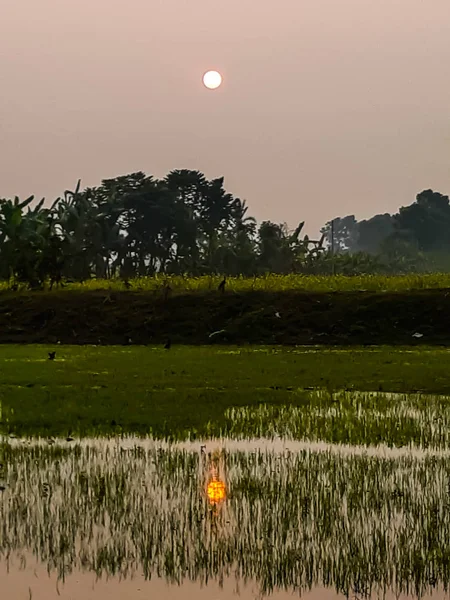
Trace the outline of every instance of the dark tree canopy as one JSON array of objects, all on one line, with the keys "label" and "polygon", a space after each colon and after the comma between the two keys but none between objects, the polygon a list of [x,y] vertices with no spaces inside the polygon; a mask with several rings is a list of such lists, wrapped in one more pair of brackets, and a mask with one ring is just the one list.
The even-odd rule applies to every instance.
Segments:
[{"label": "dark tree canopy", "polygon": [[[17,282],[25,282],[33,287],[42,285],[45,281],[58,282],[65,278],[83,281],[93,276],[98,278],[148,276],[157,273],[197,275],[219,273],[250,276],[269,271],[288,272],[306,262],[307,252],[301,255],[298,251],[300,229],[292,238],[285,225],[264,223],[258,228],[255,219],[249,215],[246,202],[226,191],[223,177],[209,180],[199,171],[175,170],[160,180],[139,172],[101,181],[100,187],[82,189],[79,182],[74,191],[67,191],[48,208],[43,207],[43,201],[31,208],[34,199],[0,200],[0,277]],[[307,249],[313,244],[302,240]]]},{"label": "dark tree canopy", "polygon": [[442,262],[442,255],[450,256],[450,205],[448,197],[431,190],[422,191],[411,206],[402,207],[396,215],[383,214],[358,222],[354,215],[335,218],[322,228],[322,237],[316,241],[303,234],[303,221],[291,232],[285,224],[266,221],[258,224],[250,214],[246,201],[234,196],[224,188],[224,177],[208,180],[202,172],[191,170],[173,170],[162,179],[138,172],[102,181],[98,187],[82,189],[79,181],[74,191],[67,191],[49,207],[31,197],[23,201],[18,198],[0,200],[0,277],[15,284],[23,282],[32,287],[41,287],[45,282],[58,283],[64,279],[83,281],[92,277],[101,278],[147,276],[157,273],[194,275],[217,274],[251,276],[266,273],[346,273],[395,272],[427,268],[426,264],[436,267],[438,252],[442,264],[450,264],[450,258]]},{"label": "dark tree canopy", "polygon": [[377,215],[367,220],[360,221],[358,224],[358,233],[357,246],[358,250],[372,254],[379,254],[383,241],[394,232],[394,219],[390,214],[386,213]]},{"label": "dark tree canopy", "polygon": [[417,243],[419,249],[423,252],[449,250],[450,246],[450,206],[448,197],[429,189],[424,191],[417,195],[416,202],[409,206],[401,208],[398,214],[394,216],[394,226],[397,231],[408,235],[409,238]]}]

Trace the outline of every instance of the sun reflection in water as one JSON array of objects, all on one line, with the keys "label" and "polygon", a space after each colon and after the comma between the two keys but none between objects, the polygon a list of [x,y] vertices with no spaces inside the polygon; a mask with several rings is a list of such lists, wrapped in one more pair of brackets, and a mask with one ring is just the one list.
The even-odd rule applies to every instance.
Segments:
[{"label": "sun reflection in water", "polygon": [[227,492],[224,475],[223,452],[217,450],[209,455],[209,473],[208,482],[206,488],[206,494],[212,506],[216,506],[222,503],[227,498]]},{"label": "sun reflection in water", "polygon": [[207,495],[211,504],[215,505],[220,503],[226,499],[226,487],[224,483],[216,478],[213,478],[209,483],[207,487]]}]

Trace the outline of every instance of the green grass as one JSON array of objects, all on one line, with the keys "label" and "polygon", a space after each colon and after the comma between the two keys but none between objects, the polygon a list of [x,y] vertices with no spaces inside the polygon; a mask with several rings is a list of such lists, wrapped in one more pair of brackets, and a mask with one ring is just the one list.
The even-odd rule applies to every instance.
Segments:
[{"label": "green grass", "polygon": [[[414,274],[394,276],[374,275],[347,276],[341,275],[325,275],[321,276],[307,275],[280,275],[270,274],[252,278],[240,277],[231,277],[227,279],[227,290],[236,292],[257,291],[273,292],[288,291],[328,292],[333,291],[370,291],[391,292],[423,289],[450,288],[450,273],[431,273],[429,274]],[[169,284],[173,293],[186,293],[205,292],[211,290],[216,290],[223,276],[207,276],[197,277],[157,275],[153,277],[143,277],[130,280],[131,289],[137,290],[161,292],[165,285]],[[70,283],[65,286],[64,290],[122,290],[126,289],[123,281],[119,279],[113,280],[92,279],[83,283]],[[0,290],[8,290],[8,282],[2,282],[0,286]]]},{"label": "green grass", "polygon": [[[392,445],[419,444],[438,448],[447,447],[446,426],[450,424],[447,399],[366,397],[334,398],[331,392],[342,389],[387,392],[413,392],[418,390],[430,394],[450,394],[450,352],[445,349],[407,348],[337,349],[262,347],[243,348],[219,347],[173,347],[170,351],[148,347],[132,347],[56,346],[57,356],[54,362],[47,360],[47,351],[53,347],[35,346],[0,346],[0,396],[3,431],[20,435],[88,435],[94,433],[135,433],[178,438],[233,433],[237,436],[274,435],[278,429],[297,439],[307,438],[349,443],[382,442]],[[318,395],[304,389],[319,386],[326,392]],[[298,409],[294,416],[286,412],[286,406]]]}]

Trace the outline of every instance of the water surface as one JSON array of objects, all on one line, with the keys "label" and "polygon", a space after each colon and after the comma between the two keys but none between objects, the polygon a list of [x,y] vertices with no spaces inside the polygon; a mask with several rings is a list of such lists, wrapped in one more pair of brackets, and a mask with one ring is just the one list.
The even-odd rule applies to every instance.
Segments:
[{"label": "water surface", "polygon": [[[42,581],[64,587],[69,597],[84,597],[95,576],[103,579],[96,585],[95,598],[114,589],[138,598],[138,592],[161,598],[195,597],[228,598],[239,588],[243,598],[274,594],[275,599],[308,592],[323,594],[376,597],[385,593],[418,596],[447,587],[450,579],[450,514],[449,510],[450,464],[446,450],[369,448],[281,440],[222,440],[179,444],[129,438],[74,441],[12,439],[3,442],[0,478],[5,489],[0,495],[0,565],[12,564],[9,575],[0,575],[7,586],[17,579],[21,591],[30,577],[30,562],[37,562],[35,587],[29,586],[35,599]],[[22,573],[17,555],[26,556],[26,570]],[[42,577],[45,569],[50,573],[50,580]]]}]

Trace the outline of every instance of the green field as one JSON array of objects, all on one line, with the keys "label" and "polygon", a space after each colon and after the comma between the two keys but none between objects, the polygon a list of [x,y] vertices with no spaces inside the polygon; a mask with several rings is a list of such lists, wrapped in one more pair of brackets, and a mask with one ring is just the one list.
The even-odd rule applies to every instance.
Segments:
[{"label": "green field", "polygon": [[[0,346],[2,425],[5,432],[20,435],[74,435],[135,433],[180,438],[232,433],[244,437],[282,433],[298,439],[306,438],[349,443],[380,443],[402,445],[429,437],[428,446],[447,447],[439,432],[429,433],[414,415],[418,410],[428,424],[431,411],[450,424],[448,399],[419,395],[390,397],[386,392],[438,394],[450,394],[449,350],[443,349],[411,348],[336,349],[265,347],[240,348],[232,347],[198,347],[176,346],[167,351],[160,347],[28,346]],[[370,394],[332,395],[345,390],[355,392],[377,392]],[[47,360],[47,352],[56,348],[56,361]],[[379,411],[385,415],[380,422]]]}]

